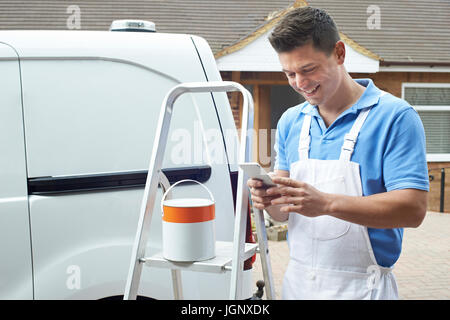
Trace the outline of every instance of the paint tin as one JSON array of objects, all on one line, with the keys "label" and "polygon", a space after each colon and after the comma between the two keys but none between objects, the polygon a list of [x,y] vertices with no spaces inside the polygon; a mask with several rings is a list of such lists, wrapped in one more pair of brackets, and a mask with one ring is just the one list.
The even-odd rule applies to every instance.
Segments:
[{"label": "paint tin", "polygon": [[[171,186],[164,194],[161,202],[162,218],[162,235],[163,257],[168,260],[182,262],[190,262],[207,260],[215,257],[215,201],[209,189],[198,181],[186,179],[179,181]],[[166,200],[166,196],[173,187],[184,182],[194,182],[200,185],[208,192],[210,199],[200,198],[188,198],[170,199]]]}]

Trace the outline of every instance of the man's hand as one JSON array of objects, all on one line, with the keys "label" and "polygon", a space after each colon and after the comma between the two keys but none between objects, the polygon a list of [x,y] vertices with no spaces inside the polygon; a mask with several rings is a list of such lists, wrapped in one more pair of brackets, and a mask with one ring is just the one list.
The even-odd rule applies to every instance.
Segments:
[{"label": "man's hand", "polygon": [[[271,201],[281,196],[274,191],[271,195],[267,194],[268,187],[263,185],[262,181],[255,179],[248,179],[247,184],[250,189],[251,197],[254,208],[263,210],[273,205],[272,204]],[[273,189],[275,188],[270,188]]]},{"label": "man's hand", "polygon": [[268,196],[275,195],[279,195],[271,201],[271,205],[283,205],[280,210],[280,211],[285,213],[294,212],[310,217],[314,217],[326,214],[330,211],[330,197],[327,197],[328,194],[321,192],[309,184],[291,179],[286,177],[272,177],[273,182],[280,186],[269,188],[266,193]]},{"label": "man's hand", "polygon": [[278,196],[271,201],[271,205],[278,205],[283,206],[278,210],[282,214],[287,214],[290,212],[294,212],[310,217],[315,217],[321,215],[329,215],[347,221],[372,228],[393,228],[418,227],[422,222],[426,214],[427,202],[427,191],[412,189],[393,190],[388,192],[384,192],[368,196],[350,196],[346,195],[325,193],[318,190],[309,184],[284,177],[276,176],[271,180],[279,186],[267,189],[266,194],[269,197],[276,194]]},{"label": "man's hand", "polygon": [[[287,221],[289,217],[289,213],[284,212],[280,212],[280,206],[272,205],[272,201],[281,195],[274,190],[271,195],[267,194],[268,189],[273,189],[274,187],[271,188],[265,187],[261,181],[256,179],[249,179],[247,182],[248,187],[250,187],[251,198],[253,203],[253,207],[257,209],[264,210],[275,220],[280,222]],[[289,172],[284,170],[275,170],[275,173],[269,173],[269,174],[273,180],[275,176],[281,177],[289,177]]]}]

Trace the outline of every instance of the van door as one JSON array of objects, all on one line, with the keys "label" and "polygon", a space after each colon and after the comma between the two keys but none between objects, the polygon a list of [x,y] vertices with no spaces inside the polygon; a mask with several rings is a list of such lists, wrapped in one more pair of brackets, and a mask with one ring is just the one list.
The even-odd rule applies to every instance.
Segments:
[{"label": "van door", "polygon": [[32,268],[29,215],[27,201],[27,175],[26,171],[21,90],[20,70],[18,57],[14,49],[4,43],[0,43],[0,170],[0,299],[33,299]]}]

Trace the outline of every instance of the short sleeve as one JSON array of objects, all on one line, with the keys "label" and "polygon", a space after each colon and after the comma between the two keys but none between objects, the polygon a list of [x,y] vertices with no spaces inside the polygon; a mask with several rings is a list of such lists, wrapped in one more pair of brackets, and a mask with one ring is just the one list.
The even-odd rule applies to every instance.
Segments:
[{"label": "short sleeve", "polygon": [[429,191],[428,169],[426,159],[426,144],[424,128],[420,118],[417,112],[411,107],[401,110],[401,112],[393,122],[388,135],[385,150],[383,156],[383,176],[385,187],[387,191],[412,188]]},{"label": "short sleeve", "polygon": [[287,129],[286,116],[286,111],[282,116],[278,122],[277,127],[274,147],[275,155],[275,163],[274,170],[282,170],[289,171],[289,167],[287,159],[286,148],[286,133]]}]

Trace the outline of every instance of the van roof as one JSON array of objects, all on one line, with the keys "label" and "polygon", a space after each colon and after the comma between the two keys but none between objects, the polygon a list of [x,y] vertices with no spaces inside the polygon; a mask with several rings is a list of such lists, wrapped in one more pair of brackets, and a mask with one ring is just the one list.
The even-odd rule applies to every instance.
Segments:
[{"label": "van roof", "polygon": [[65,56],[90,55],[97,54],[106,55],[119,48],[122,50],[140,48],[141,50],[150,49],[154,49],[155,44],[171,45],[173,51],[178,46],[183,45],[183,41],[189,40],[193,36],[184,34],[160,33],[126,32],[94,31],[79,31],[57,30],[53,31],[41,30],[2,30],[0,33],[0,41],[8,44],[12,46],[19,52],[22,57],[55,56]]},{"label": "van roof", "polygon": [[[123,61],[161,72],[174,78],[180,82],[189,81],[183,74],[182,65],[188,65],[195,62],[200,65],[198,56],[193,40],[207,42],[198,36],[182,34],[136,32],[83,31],[73,31],[65,30],[55,31],[33,30],[0,31],[0,42],[6,43],[14,48],[21,60],[74,59],[91,59]],[[201,46],[198,50],[204,50],[205,46]],[[205,53],[212,56],[212,52]]]}]

